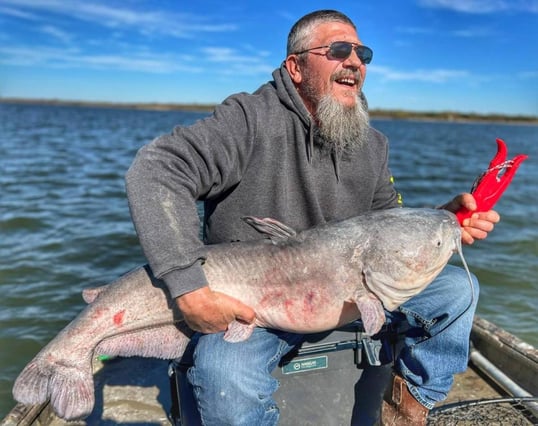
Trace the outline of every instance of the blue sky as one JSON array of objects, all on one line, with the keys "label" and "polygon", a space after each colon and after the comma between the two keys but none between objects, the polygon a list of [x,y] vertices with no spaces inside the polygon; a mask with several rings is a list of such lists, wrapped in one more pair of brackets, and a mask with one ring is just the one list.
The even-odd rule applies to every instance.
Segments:
[{"label": "blue sky", "polygon": [[292,24],[301,16],[315,9],[335,8],[349,15],[357,25],[361,40],[375,51],[364,88],[371,108],[395,108],[400,109],[538,115],[538,0],[425,0],[279,1],[165,0],[156,2],[141,0],[0,0],[0,97],[132,102],[214,103],[222,101],[227,95],[241,91],[251,92],[271,78],[271,73],[284,59],[287,34]]}]

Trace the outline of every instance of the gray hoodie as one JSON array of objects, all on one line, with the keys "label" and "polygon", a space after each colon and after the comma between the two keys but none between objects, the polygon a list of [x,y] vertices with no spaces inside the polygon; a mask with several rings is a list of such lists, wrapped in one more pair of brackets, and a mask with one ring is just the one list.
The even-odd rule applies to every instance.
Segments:
[{"label": "gray hoodie", "polygon": [[171,134],[162,136],[140,149],[126,176],[127,191],[131,214],[144,252],[155,275],[164,280],[174,298],[208,284],[201,266],[203,259],[199,249],[204,245],[199,236],[199,223],[196,202],[203,199],[205,209],[204,236],[207,244],[261,238],[258,234],[240,219],[246,215],[274,218],[300,231],[324,222],[342,219],[373,209],[382,209],[398,206],[397,193],[392,185],[388,162],[388,144],[385,136],[371,127],[367,143],[352,152],[337,157],[316,141],[315,126],[284,67],[273,71],[274,80],[263,85],[253,94],[242,93],[231,96],[215,109],[213,115],[187,127],[176,127]]}]

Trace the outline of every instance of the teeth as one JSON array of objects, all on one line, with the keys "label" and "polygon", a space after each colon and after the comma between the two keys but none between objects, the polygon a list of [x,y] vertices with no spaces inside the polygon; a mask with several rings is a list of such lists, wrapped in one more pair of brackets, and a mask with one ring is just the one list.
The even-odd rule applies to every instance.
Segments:
[{"label": "teeth", "polygon": [[345,78],[343,79],[342,79],[337,80],[341,83],[346,84],[353,85],[355,84],[355,80],[351,78]]}]

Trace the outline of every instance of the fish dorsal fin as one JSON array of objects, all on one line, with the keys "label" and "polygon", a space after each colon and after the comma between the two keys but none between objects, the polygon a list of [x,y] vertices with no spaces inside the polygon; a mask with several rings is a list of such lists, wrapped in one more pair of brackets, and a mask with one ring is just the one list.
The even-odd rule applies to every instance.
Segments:
[{"label": "fish dorsal fin", "polygon": [[244,221],[255,229],[262,234],[267,236],[275,243],[282,242],[287,240],[296,236],[296,231],[284,224],[274,219],[270,218],[263,218],[263,219],[251,216],[246,216],[241,218]]},{"label": "fish dorsal fin", "polygon": [[102,286],[86,288],[82,290],[82,296],[84,301],[88,304],[92,303],[93,302],[100,296],[103,291],[107,289],[110,285],[107,284]]}]

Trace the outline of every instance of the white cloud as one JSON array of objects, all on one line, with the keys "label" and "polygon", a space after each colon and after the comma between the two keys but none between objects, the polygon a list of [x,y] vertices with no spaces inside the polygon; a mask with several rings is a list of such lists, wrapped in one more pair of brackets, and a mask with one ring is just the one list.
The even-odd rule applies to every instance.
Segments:
[{"label": "white cloud", "polygon": [[5,46],[0,46],[0,64],[15,66],[38,66],[52,68],[75,68],[114,71],[126,71],[159,74],[169,74],[177,72],[183,72],[191,74],[197,74],[210,71],[213,75],[251,75],[270,74],[275,67],[264,61],[263,57],[258,57],[251,55],[242,55],[233,49],[215,47],[203,49],[203,55],[199,56],[162,52],[158,54],[154,54],[144,49],[140,50],[131,49],[130,54],[95,54],[85,53],[76,47],[60,48],[45,46]]},{"label": "white cloud", "polygon": [[413,35],[433,35],[441,37],[446,35],[464,38],[485,37],[491,36],[491,32],[489,29],[482,27],[474,27],[456,30],[445,32],[441,32],[437,29],[428,27],[398,27],[396,30],[400,33],[404,34]]},{"label": "white cloud", "polygon": [[162,34],[182,38],[189,38],[202,32],[224,32],[235,31],[237,28],[235,24],[227,23],[214,23],[201,16],[172,13],[159,10],[135,10],[108,6],[104,4],[92,2],[79,2],[52,0],[2,0],[4,4],[12,7],[2,9],[8,13],[22,18],[33,19],[43,12],[52,13],[110,28],[119,28],[135,30],[143,34]]},{"label": "white cloud", "polygon": [[0,15],[5,15],[13,17],[18,18],[29,20],[36,20],[40,19],[36,15],[31,13],[25,12],[19,9],[6,7],[0,7]]},{"label": "white cloud", "polygon": [[72,39],[72,35],[54,26],[50,25],[46,25],[39,28],[39,29],[43,34],[52,36],[53,37],[59,40],[64,43],[69,43]]},{"label": "white cloud", "polygon": [[256,56],[250,54],[246,55],[242,55],[238,53],[236,49],[225,47],[207,47],[202,49],[202,54],[208,61],[213,62],[218,62],[239,63],[243,64],[254,63],[259,62],[260,59]]},{"label": "white cloud", "polygon": [[457,37],[466,38],[491,37],[492,33],[489,29],[477,27],[478,28],[471,28],[456,30],[451,31],[450,34]]},{"label": "white cloud", "polygon": [[203,57],[207,61],[220,64],[216,72],[220,74],[237,74],[246,75],[269,74],[273,71],[275,67],[265,62],[265,58],[267,55],[262,52],[258,55],[251,54],[245,55],[238,53],[236,49],[224,47],[208,47],[202,49]]},{"label": "white cloud", "polygon": [[51,68],[80,68],[103,69],[109,71],[114,70],[133,71],[149,73],[170,73],[180,71],[194,73],[204,70],[198,66],[190,66],[183,58],[166,55],[140,55],[124,56],[100,54],[102,55],[83,54],[76,48],[61,49],[44,46],[24,47],[0,46],[0,64],[16,66],[45,66]]},{"label": "white cloud", "polygon": [[[173,53],[160,51],[156,52],[145,44],[131,42],[124,36],[126,31],[134,31],[146,35],[164,35],[170,37],[196,37],[202,32],[223,32],[236,30],[235,25],[210,21],[204,17],[166,12],[162,10],[143,11],[109,6],[96,2],[79,2],[52,0],[2,0],[9,9],[10,15],[25,19],[41,20],[41,25],[32,25],[33,30],[40,33],[40,46],[30,45],[12,40],[8,45],[0,46],[0,63],[16,66],[39,66],[53,68],[80,68],[135,71],[151,73],[172,73],[176,72],[199,73],[210,70],[215,74],[227,75],[231,74],[254,75],[271,73],[274,67],[267,62],[268,51],[254,51],[248,44],[241,49],[218,47],[197,48],[196,54],[189,55],[184,48]],[[70,20],[69,28],[75,30],[79,22],[88,22],[109,29],[109,31],[92,32],[100,35],[89,38],[78,37],[76,32],[70,33],[62,24]],[[51,38],[62,41],[66,49],[61,49],[45,45]]]},{"label": "white cloud", "polygon": [[396,30],[397,32],[414,35],[418,34],[419,35],[427,34],[431,34],[435,32],[432,28],[424,27],[397,27]]},{"label": "white cloud", "polygon": [[368,66],[368,73],[378,74],[383,79],[390,81],[412,81],[436,83],[444,83],[452,80],[470,77],[469,76],[469,72],[465,70],[454,70],[440,69],[426,70],[422,69],[409,71],[397,71],[387,67],[373,65]]},{"label": "white cloud", "polygon": [[538,0],[418,0],[418,4],[425,7],[447,9],[463,13],[478,14],[483,14],[507,11],[516,11],[523,12],[538,13]]}]

